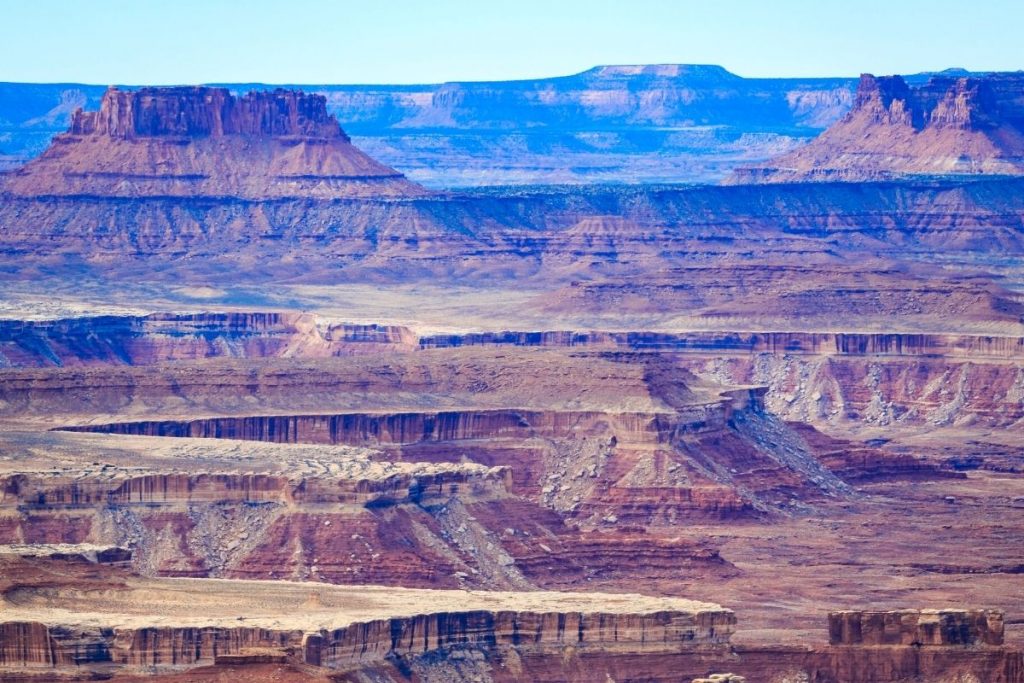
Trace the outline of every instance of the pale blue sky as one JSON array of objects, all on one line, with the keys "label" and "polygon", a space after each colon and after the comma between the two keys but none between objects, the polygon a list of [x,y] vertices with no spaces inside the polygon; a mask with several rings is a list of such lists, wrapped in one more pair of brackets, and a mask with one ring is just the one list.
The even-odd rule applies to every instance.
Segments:
[{"label": "pale blue sky", "polygon": [[647,63],[716,63],[744,76],[856,75],[861,72],[904,73],[960,67],[976,70],[1016,70],[1024,68],[1024,0],[547,0],[522,0],[507,3],[482,0],[392,0],[271,2],[263,0],[0,0],[0,81],[68,81],[135,84],[260,81],[270,83],[422,83],[452,80],[497,80],[571,74],[598,64]]}]

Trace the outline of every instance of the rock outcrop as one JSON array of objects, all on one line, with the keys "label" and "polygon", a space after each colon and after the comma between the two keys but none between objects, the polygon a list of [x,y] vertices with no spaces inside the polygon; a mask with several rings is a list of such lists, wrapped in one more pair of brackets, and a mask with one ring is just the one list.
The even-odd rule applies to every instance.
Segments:
[{"label": "rock outcrop", "polygon": [[[212,198],[199,189],[173,196],[157,196],[125,186],[121,197],[104,196],[106,179],[72,179],[45,197],[0,191],[0,255],[12,272],[38,277],[41,253],[49,270],[130,275],[141,279],[232,286],[242,277],[251,285],[266,281],[316,283],[367,282],[487,285],[530,282],[553,293],[540,301],[542,313],[603,312],[615,303],[620,314],[637,311],[720,317],[729,312],[739,316],[792,315],[836,321],[875,315],[955,314],[960,317],[1019,321],[1020,309],[999,285],[971,270],[940,272],[913,264],[857,262],[858,257],[887,257],[899,261],[941,253],[945,262],[969,262],[974,269],[987,259],[1024,249],[1020,226],[1024,208],[1021,178],[903,185],[815,183],[738,187],[610,188],[540,191],[519,189],[397,201],[367,194],[347,202],[304,191],[277,200],[253,201],[253,193]],[[572,230],[589,219],[617,215],[624,227],[589,243]],[[254,177],[250,160],[217,154],[217,158],[247,178]],[[54,178],[77,172],[73,163],[53,160]],[[751,301],[750,291],[760,292],[763,300]]]},{"label": "rock outcrop", "polygon": [[698,375],[726,384],[767,385],[766,408],[787,419],[820,425],[846,423],[951,425],[977,423],[1009,427],[1024,418],[1019,386],[1024,386],[1024,337],[906,333],[709,332],[656,333],[650,332],[548,331],[538,332],[505,331],[424,336],[419,339],[420,348],[454,348],[474,346],[506,346],[555,348],[628,349],[669,354]]},{"label": "rock outcrop", "polygon": [[[412,670],[448,681],[502,683],[520,680],[560,680],[582,683],[604,678],[733,683],[745,681],[812,681],[840,683],[983,681],[990,683],[1020,683],[1024,678],[1022,651],[1002,644],[1002,613],[992,610],[906,611],[885,613],[831,613],[832,643],[733,645],[732,636],[739,625],[733,612],[710,603],[629,594],[524,592],[512,593],[393,589],[377,586],[333,587],[313,583],[143,579],[114,570],[101,577],[88,564],[0,558],[3,621],[0,625],[0,665],[6,674],[44,676],[77,673],[98,677],[130,675],[157,680],[180,671],[199,676],[203,666],[232,667],[242,677],[268,662],[288,663],[308,671],[390,682],[407,680]],[[68,606],[82,610],[88,617],[78,617]]]},{"label": "rock outcrop", "polygon": [[964,77],[935,76],[923,86],[911,87],[901,76],[877,77],[866,74],[861,77],[853,107],[847,115],[806,146],[758,166],[737,170],[731,182],[864,181],[926,176],[1024,175],[1024,110],[1020,99],[1024,89],[1024,75],[1010,74]]},{"label": "rock outcrop", "polygon": [[[209,440],[188,445],[169,439],[125,439],[79,436],[51,442],[46,452],[63,463],[75,462],[73,476],[23,452],[19,464],[0,474],[0,544],[0,556],[59,557],[107,563],[128,563],[145,575],[311,580],[342,584],[375,583],[423,587],[568,588],[597,577],[606,580],[624,575],[623,556],[645,558],[645,570],[628,569],[631,575],[657,580],[669,577],[727,576],[733,571],[711,544],[684,538],[663,539],[628,528],[610,535],[581,532],[556,513],[510,492],[509,469],[469,464],[386,463],[369,460],[370,451],[339,447],[286,446]],[[100,447],[104,463],[94,463],[78,454]]]},{"label": "rock outcrop", "polygon": [[[384,459],[425,462],[471,462],[512,468],[512,491],[590,524],[613,518],[625,524],[671,527],[686,519],[732,519],[759,515],[798,496],[808,500],[846,490],[846,483],[883,475],[944,476],[943,472],[910,456],[896,457],[861,445],[819,439],[813,429],[804,435],[765,411],[766,391],[737,383],[708,383],[685,369],[689,364],[711,375],[703,355],[601,350],[522,349],[511,362],[503,350],[477,347],[433,349],[377,357],[355,356],[319,361],[268,361],[242,371],[235,361],[208,363],[199,374],[185,364],[87,369],[10,370],[0,383],[1,413],[11,420],[41,421],[66,431],[187,439],[236,439],[288,444],[342,444],[378,449]],[[737,362],[760,367],[744,354]]]},{"label": "rock outcrop", "polygon": [[862,645],[866,646],[895,645],[923,647],[988,645],[999,646],[1004,643],[1004,616],[1002,612],[993,610],[949,610],[859,611],[833,612],[829,614],[830,644],[835,645]]},{"label": "rock outcrop", "polygon": [[[23,670],[42,669],[59,670],[74,665],[112,669],[145,667],[152,673],[213,663],[217,657],[259,649],[280,652],[296,662],[336,670],[354,670],[361,666],[463,647],[477,648],[493,656],[512,648],[526,656],[574,656],[588,652],[616,655],[713,655],[727,649],[736,620],[732,612],[717,605],[676,598],[652,598],[644,596],[538,592],[500,593],[399,589],[377,586],[346,588],[284,582],[145,580],[112,571],[101,577],[86,566],[0,558],[4,569],[2,585],[4,621],[0,628],[0,666]],[[93,618],[61,623],[64,604],[87,605],[100,590],[116,598],[93,604]],[[180,598],[168,612],[157,606],[167,594]],[[206,604],[206,616],[194,613],[192,603]],[[131,611],[119,612],[119,605],[130,605]],[[24,619],[38,613],[40,622]]]},{"label": "rock outcrop", "polygon": [[237,98],[224,88],[202,87],[148,88],[126,91],[111,87],[103,96],[99,111],[74,113],[68,132],[55,138],[46,153],[3,178],[3,190],[19,196],[166,197],[228,196],[261,199],[286,197],[419,196],[426,191],[355,148],[334,117],[327,112],[324,97],[285,90],[254,92]]},{"label": "rock outcrop", "polygon": [[796,356],[810,355],[827,356],[926,356],[952,358],[981,358],[1024,359],[1024,337],[906,333],[727,332],[721,331],[699,331],[668,333],[635,331],[631,332],[567,331],[510,331],[431,335],[418,338],[419,348],[443,348],[484,345],[538,346],[545,347],[580,347],[589,346],[692,353],[769,353]]},{"label": "rock outcrop", "polygon": [[[406,460],[468,460],[514,468],[514,490],[556,509],[590,519],[614,519],[629,523],[672,526],[680,519],[748,517],[764,504],[782,502],[796,489],[811,497],[845,491],[846,484],[820,463],[792,430],[763,411],[764,392],[756,389],[725,390],[717,400],[676,405],[672,411],[642,412],[562,410],[508,410],[373,414],[269,415],[177,421],[122,422],[64,427],[65,431],[188,438],[228,438],[282,443],[345,444],[381,448],[391,457]],[[590,441],[577,442],[584,433]]]}]

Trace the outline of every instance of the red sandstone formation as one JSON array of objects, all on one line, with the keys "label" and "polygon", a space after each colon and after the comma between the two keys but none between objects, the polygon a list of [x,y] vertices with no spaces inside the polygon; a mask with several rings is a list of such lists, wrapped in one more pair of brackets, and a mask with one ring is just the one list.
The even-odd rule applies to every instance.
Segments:
[{"label": "red sandstone formation", "polygon": [[[136,451],[122,440],[107,439],[102,466],[84,461],[77,453],[99,445],[97,440],[57,441],[49,445],[50,458],[76,462],[73,477],[54,472],[48,462],[25,460],[0,475],[0,539],[16,555],[32,555],[30,544],[46,547],[46,555],[84,553],[58,544],[87,544],[93,556],[124,561],[123,551],[105,552],[108,545],[125,547],[136,571],[156,575],[311,580],[335,583],[384,583],[409,586],[517,588],[578,586],[597,577],[605,580],[626,575],[655,581],[683,573],[691,577],[729,575],[733,570],[708,544],[688,539],[663,539],[626,529],[609,536],[578,531],[557,514],[509,493],[509,470],[468,464],[394,464],[369,461],[369,453],[352,449],[207,442],[182,449],[179,441],[134,440]],[[645,558],[643,571],[619,566],[624,556]]]},{"label": "red sandstone formation", "polygon": [[[587,357],[546,350],[525,355],[518,364],[524,374],[505,376],[505,386],[494,386],[501,356],[485,349],[479,352],[439,350],[414,354],[408,361],[346,361],[266,372],[253,397],[263,406],[255,415],[249,413],[191,420],[170,418],[74,424],[78,390],[67,384],[59,389],[65,415],[58,424],[70,430],[135,435],[241,439],[282,443],[343,444],[380,448],[391,457],[405,460],[454,461],[465,459],[490,465],[512,465],[515,490],[557,509],[594,521],[610,518],[647,525],[673,525],[680,517],[742,517],[787,500],[798,490],[811,497],[841,491],[846,485],[817,460],[801,439],[763,410],[764,391],[708,385],[661,356],[642,353]],[[239,380],[252,391],[252,379],[235,377],[229,368],[217,369],[199,378],[169,368],[177,397],[217,403],[238,391]],[[23,375],[2,386],[11,415],[47,401],[48,390]],[[126,393],[154,407],[168,392],[168,381],[158,369],[151,380],[128,371],[128,384],[143,383]],[[408,410],[403,394],[419,384],[421,404],[433,395],[453,410]],[[329,404],[365,405],[359,396],[371,392],[379,407],[371,412],[329,411]],[[600,367],[620,383],[605,395],[587,374]],[[289,389],[300,385],[317,392],[306,398],[319,412],[303,412]],[[126,384],[119,378],[112,383],[111,406],[123,405]],[[88,400],[95,411],[97,380],[89,380]],[[577,392],[587,390],[592,405],[580,407]],[[627,409],[625,387],[634,392],[633,409]],[[492,405],[490,409],[457,408],[468,403]],[[274,404],[290,407],[288,414],[271,412]],[[356,387],[361,394],[347,394],[347,386]],[[537,374],[558,371],[545,379]],[[448,358],[463,365],[449,366]]]},{"label": "red sandstone formation", "polygon": [[[977,271],[979,265],[1024,246],[1019,227],[1024,209],[1019,179],[979,183],[853,186],[848,184],[678,188],[655,191],[608,188],[580,194],[510,192],[394,201],[385,194],[346,202],[312,197],[257,201],[252,198],[167,196],[105,197],[102,182],[87,196],[28,196],[0,189],[0,250],[14,270],[38,278],[39,254],[51,268],[86,268],[87,272],[163,281],[255,286],[262,282],[432,284],[438,287],[483,285],[538,292],[532,311],[562,318],[583,312],[607,316],[606,329],[618,329],[623,316],[686,314],[718,321],[728,314],[744,320],[733,329],[749,329],[753,317],[812,320],[816,330],[840,319],[845,324],[914,319],[1019,323],[1020,305],[1004,285]],[[614,230],[595,241],[580,240],[572,228],[612,211],[622,216]],[[941,255],[951,269],[939,272],[920,263]],[[246,167],[245,159],[234,159],[231,168]],[[787,329],[779,321],[763,329]],[[878,255],[898,261],[878,263]]]},{"label": "red sandstone formation", "polygon": [[[113,569],[102,575],[85,563],[0,559],[4,622],[0,624],[0,667],[16,675],[83,674],[124,679],[146,673],[154,680],[175,680],[176,671],[204,675],[233,666],[243,678],[269,663],[288,664],[313,675],[319,672],[389,682],[407,680],[412,671],[456,681],[562,680],[583,683],[598,679],[664,681],[811,680],[826,683],[863,683],[913,681],[983,680],[987,683],[1020,683],[1024,678],[1022,651],[1002,644],[1003,613],[991,610],[904,611],[879,613],[845,612],[830,614],[831,644],[809,643],[796,647],[746,646],[730,643],[738,618],[714,604],[626,595],[547,593],[502,593],[395,590],[371,586],[336,588],[315,584],[144,580]],[[461,670],[457,663],[468,659],[476,665]],[[303,601],[303,610],[294,612],[295,601]],[[713,674],[727,668],[734,674]]]},{"label": "red sandstone formation", "polygon": [[833,612],[829,616],[830,643],[834,645],[895,645],[925,647],[960,645],[964,646],[981,645],[1000,646],[1004,641],[1004,613],[991,610],[947,610],[870,612],[858,611]]},{"label": "red sandstone formation", "polygon": [[736,332],[714,331],[657,332],[543,331],[535,332],[504,331],[494,332],[430,335],[419,339],[420,348],[438,348],[485,345],[539,346],[548,347],[606,346],[642,350],[704,353],[767,353],[793,355],[853,356],[941,356],[947,358],[1024,358],[1024,337],[1003,337],[999,336],[897,333]]},{"label": "red sandstone formation", "polygon": [[[841,476],[855,482],[885,472],[925,477],[942,475],[934,465],[853,445],[817,439],[812,429],[805,437],[765,412],[765,392],[706,384],[684,368],[705,359],[654,353],[565,352],[558,349],[522,350],[515,361],[494,349],[433,349],[373,359],[358,357],[314,363],[262,363],[255,375],[229,364],[210,364],[201,375],[186,365],[102,371],[10,371],[0,387],[7,418],[21,421],[34,412],[49,416],[48,425],[72,430],[134,435],[240,439],[275,442],[369,446],[401,460],[455,462],[463,460],[511,467],[514,491],[593,523],[611,517],[630,524],[669,526],[686,517],[731,518],[757,514],[796,495],[813,497],[843,490]],[[182,419],[175,414],[208,414],[216,409],[220,416]],[[106,412],[110,418],[80,418]]]},{"label": "red sandstone formation", "polygon": [[1024,338],[987,335],[955,335],[899,333],[726,332],[632,333],[551,331],[546,332],[503,332],[436,335],[420,338],[422,348],[446,348],[481,346],[626,348],[670,355],[696,374],[729,384],[765,385],[767,409],[783,417],[822,426],[848,423],[955,425],[959,424],[1014,425],[1024,418],[1019,386],[1024,385]]},{"label": "red sandstone formation", "polygon": [[[498,593],[413,590],[366,586],[349,589],[287,582],[188,582],[141,580],[112,570],[101,574],[82,564],[33,563],[0,556],[4,621],[0,626],[0,666],[30,671],[57,671],[80,664],[98,671],[150,667],[153,673],[212,663],[222,655],[242,655],[253,649],[281,653],[286,659],[315,667],[345,671],[457,648],[479,649],[492,657],[512,648],[524,655],[562,656],[568,650],[615,656],[673,654],[711,655],[726,649],[735,619],[733,613],[716,605],[680,599],[536,592]],[[94,614],[78,623],[59,623],[65,604]],[[169,596],[174,602],[156,618],[143,616]],[[116,598],[89,605],[98,589]],[[193,613],[191,603],[205,606],[205,615]],[[295,601],[304,601],[305,610],[295,613]],[[103,623],[105,618],[116,620],[114,629]],[[35,612],[42,621],[24,621]]]},{"label": "red sandstone formation", "polygon": [[[33,283],[55,272],[74,280],[41,297],[29,285],[3,283],[0,337],[0,592],[0,681],[30,672],[137,679],[146,675],[247,679],[272,666],[292,677],[390,681],[714,680],[721,671],[752,682],[879,683],[1020,683],[1020,512],[1024,507],[1019,430],[1024,422],[1024,307],[1015,257],[1024,251],[1022,179],[1002,179],[685,188],[524,189],[433,196],[357,152],[319,98],[281,91],[235,97],[215,87],[108,91],[98,112],[80,113],[44,156],[1,181],[0,271]],[[814,179],[1020,173],[1019,77],[940,79],[915,90],[894,79],[864,79],[854,112],[767,180],[790,180],[812,166]],[[211,312],[74,317],[100,300],[124,310],[196,310],[165,285],[212,285]],[[594,590],[699,595],[736,609],[690,613],[676,599],[600,596]],[[313,310],[333,320],[390,320],[387,325],[329,323],[315,313],[218,312],[235,304]],[[399,592],[397,607],[338,621],[386,592]],[[463,93],[444,87],[436,106],[454,112]],[[535,597],[537,588],[576,590],[554,601]],[[1009,610],[947,610],[944,605],[995,605]],[[148,284],[118,291],[125,274]],[[431,589],[411,596],[397,585]]]},{"label": "red sandstone formation", "polygon": [[1024,112],[1019,97],[1024,85],[1024,77],[1014,74],[958,78],[937,76],[921,87],[910,87],[900,76],[880,77],[862,75],[852,111],[806,146],[758,166],[736,171],[731,182],[865,181],[917,176],[984,175],[1024,175]]},{"label": "red sandstone formation", "polygon": [[97,112],[76,111],[68,133],[58,136],[43,155],[4,177],[3,189],[18,196],[167,197],[226,196],[262,199],[286,197],[419,196],[427,193],[396,171],[381,165],[354,147],[334,117],[327,112],[324,97],[293,91],[253,92],[237,98],[221,87],[177,87],[173,88],[144,88],[132,91],[108,89]]}]

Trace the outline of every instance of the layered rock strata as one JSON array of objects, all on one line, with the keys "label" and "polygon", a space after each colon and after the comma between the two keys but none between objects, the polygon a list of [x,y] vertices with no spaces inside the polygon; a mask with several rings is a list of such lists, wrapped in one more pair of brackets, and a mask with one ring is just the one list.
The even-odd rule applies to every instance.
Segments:
[{"label": "layered rock strata", "polygon": [[129,91],[110,88],[102,98],[99,111],[74,113],[68,132],[56,137],[43,155],[4,177],[5,190],[20,196],[184,197],[223,196],[253,199],[289,197],[419,196],[427,193],[394,170],[375,161],[353,146],[334,117],[327,112],[324,97],[283,90],[252,92],[237,98],[224,88],[201,87],[145,88]]},{"label": "layered rock strata", "polygon": [[105,316],[42,320],[0,319],[0,358],[5,366],[18,367],[52,365],[149,364],[166,361],[222,357],[270,358],[275,357],[317,358],[353,354],[471,346],[582,347],[694,353],[770,353],[791,356],[877,356],[965,358],[988,360],[1024,358],[1024,337],[914,333],[738,332],[692,331],[675,333],[643,331],[621,332],[556,330],[482,332],[418,335],[408,326],[334,322],[311,313],[272,311],[235,311],[188,313],[155,313],[139,316]]},{"label": "layered rock strata", "polygon": [[[908,610],[884,613],[844,612],[831,614],[832,644],[733,645],[730,638],[738,623],[732,612],[712,604],[636,595],[525,592],[511,593],[394,589],[370,586],[343,587],[275,582],[145,580],[115,571],[100,577],[87,563],[3,560],[2,592],[5,618],[0,628],[0,665],[15,675],[82,672],[105,676],[131,674],[154,679],[203,666],[234,667],[240,676],[268,661],[390,682],[408,678],[410,671],[454,681],[591,680],[594,673],[616,679],[640,676],[649,681],[694,680],[812,680],[824,683],[940,682],[952,676],[989,683],[1020,683],[1024,678],[1022,651],[1002,645],[1002,613],[991,610]],[[729,669],[731,678],[713,672]]]},{"label": "layered rock strata", "polygon": [[[970,267],[1022,247],[1020,178],[965,182],[848,185],[842,184],[629,189],[607,188],[555,191],[521,190],[395,201],[385,196],[332,200],[305,196],[258,201],[248,197],[158,196],[104,197],[99,186],[85,196],[26,196],[11,187],[18,177],[0,182],[0,252],[13,270],[31,272],[26,255],[47,253],[50,266],[87,266],[88,273],[229,285],[245,272],[248,283],[271,280],[326,284],[342,282],[437,282],[490,285],[527,278],[539,284],[615,285],[620,296],[647,289],[649,304],[681,299],[690,305],[680,310],[720,310],[732,299],[750,300],[744,283],[760,284],[759,295],[772,294],[778,307],[820,310],[825,306],[861,316],[882,306],[906,312],[908,285],[921,292],[914,297],[946,311],[966,297],[1004,301],[1007,294]],[[943,261],[968,264],[959,272],[945,273],[947,281],[930,282],[914,274],[908,256],[943,254]],[[933,301],[937,290],[955,286],[957,301]],[[789,301],[802,287],[827,299]],[[593,236],[594,223],[613,223],[598,239]],[[848,264],[853,256],[864,256],[868,262]],[[239,158],[234,165],[247,169],[249,160]],[[627,310],[643,303],[626,298]],[[854,298],[859,306],[842,308]]]},{"label": "layered rock strata", "polygon": [[767,386],[766,408],[787,419],[819,425],[866,424],[948,425],[969,424],[1012,426],[1024,418],[1024,403],[1021,399],[1024,382],[1024,338],[999,336],[882,333],[738,332],[629,333],[556,331],[540,332],[505,332],[424,336],[418,342],[424,348],[505,345],[521,347],[627,348],[667,354],[700,376],[722,383]]},{"label": "layered rock strata", "polygon": [[323,320],[311,314],[284,312],[206,312],[190,314],[157,313],[140,316],[106,316],[34,321],[0,320],[0,366],[17,367],[54,365],[69,366],[116,364],[141,365],[167,361],[183,361],[217,357],[250,358],[294,357],[311,358],[415,349],[417,339],[409,329],[401,326],[339,323]]},{"label": "layered rock strata", "polygon": [[880,611],[876,612],[854,611],[833,612],[829,614],[829,632],[831,645],[897,645],[922,647],[987,645],[992,646],[1004,645],[1004,616],[1002,612],[991,610],[949,610],[928,610]]},{"label": "layered rock strata", "polygon": [[655,580],[668,576],[727,576],[734,571],[709,543],[687,538],[660,539],[637,529],[619,529],[611,536],[580,531],[556,513],[510,493],[509,469],[468,464],[381,463],[370,460],[368,451],[347,448],[94,436],[47,439],[45,461],[32,455],[41,442],[6,440],[13,463],[5,463],[0,478],[0,543],[15,544],[0,550],[20,556],[55,555],[130,562],[135,571],[148,575],[312,580],[343,584],[375,582],[427,587],[550,588],[579,586],[582,582],[620,576],[624,569],[616,565],[624,552],[646,559],[645,569],[631,574]]},{"label": "layered rock strata", "polygon": [[[315,363],[270,363],[242,369],[217,362],[199,373],[179,365],[105,370],[101,379],[92,371],[10,371],[0,386],[4,413],[13,421],[46,414],[48,425],[76,431],[142,436],[209,437],[289,443],[344,444],[373,447],[392,459],[440,462],[469,461],[512,468],[512,491],[593,523],[612,516],[627,523],[673,525],[688,517],[719,519],[757,515],[796,496],[816,497],[844,492],[846,485],[835,472],[856,481],[881,470],[927,476],[935,467],[856,446],[858,459],[844,459],[844,444],[819,442],[830,463],[822,465],[813,432],[804,436],[766,411],[764,390],[709,384],[684,369],[689,361],[664,354],[604,352],[582,354],[551,349],[527,349],[511,358],[499,351],[479,348],[430,350],[381,358],[354,357]],[[216,406],[228,413],[206,418],[175,417],[213,412]],[[337,405],[336,412],[305,412]]]},{"label": "layered rock strata", "polygon": [[741,169],[734,174],[732,182],[865,181],[913,176],[976,175],[1024,175],[1024,111],[1019,98],[1024,86],[1024,78],[1018,74],[998,74],[976,77],[935,77],[922,86],[911,87],[901,76],[875,77],[866,73],[861,78],[852,110],[810,144],[754,168]]},{"label": "layered rock strata", "polygon": [[[260,648],[285,652],[288,657],[308,665],[342,670],[462,646],[494,652],[510,648],[526,653],[557,655],[587,651],[629,654],[716,652],[727,646],[736,620],[732,612],[716,605],[675,598],[652,598],[636,595],[525,592],[501,593],[416,590],[368,586],[348,588],[268,582],[144,580],[116,575],[102,578],[74,567],[30,565],[7,560],[3,589],[5,619],[0,631],[0,666],[57,670],[74,665],[98,665],[102,668],[147,667],[157,671],[213,663],[217,657]],[[69,605],[80,612],[79,621],[59,621]],[[96,601],[93,592],[101,587],[119,599]],[[203,604],[208,616],[196,616],[194,606]],[[68,573],[77,576],[78,586],[69,586]],[[117,605],[133,604],[132,611],[119,611]],[[55,582],[66,587],[40,591]]]},{"label": "layered rock strata", "polygon": [[[724,390],[717,401],[681,403],[666,411],[641,413],[604,411],[536,410],[457,411],[438,413],[299,415],[211,418],[198,420],[126,422],[65,427],[65,431],[188,438],[222,438],[289,443],[346,444],[382,448],[393,457],[421,460],[456,460],[463,458],[491,465],[511,465],[515,489],[558,509],[595,519],[605,517],[646,524],[671,524],[679,516],[731,517],[753,514],[761,502],[780,502],[799,490],[810,496],[846,491],[846,485],[816,460],[799,437],[763,411],[763,390]],[[772,438],[772,447],[759,443]]]},{"label": "layered rock strata", "polygon": [[827,356],[930,356],[950,358],[1024,359],[1024,338],[989,335],[953,335],[914,333],[874,333],[774,332],[728,332],[700,331],[669,333],[650,332],[552,331],[502,331],[422,336],[418,340],[419,348],[443,348],[484,345],[563,347],[605,346],[631,349],[681,352],[762,353]]}]

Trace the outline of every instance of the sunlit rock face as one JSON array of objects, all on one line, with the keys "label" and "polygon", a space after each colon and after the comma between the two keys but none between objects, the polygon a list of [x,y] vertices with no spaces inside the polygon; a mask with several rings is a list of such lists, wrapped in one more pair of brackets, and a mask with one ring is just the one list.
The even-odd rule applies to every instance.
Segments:
[{"label": "sunlit rock face", "polygon": [[110,197],[189,196],[228,196],[255,199],[294,196],[337,197],[422,195],[424,191],[393,169],[380,164],[353,146],[334,116],[327,112],[324,97],[285,90],[253,92],[237,98],[224,88],[201,87],[156,87],[127,91],[111,88],[103,95],[99,111],[75,111],[68,132],[56,137],[42,156],[7,176],[4,188],[16,196],[81,195]]},{"label": "sunlit rock face", "polygon": [[736,171],[730,182],[854,181],[883,180],[912,176],[939,176],[1024,175],[1024,108],[1020,105],[1024,79],[1020,74],[996,74],[974,77],[935,76],[924,84],[913,88],[900,76],[876,77],[865,73],[861,78],[853,108],[848,114],[809,145],[759,165]]}]

